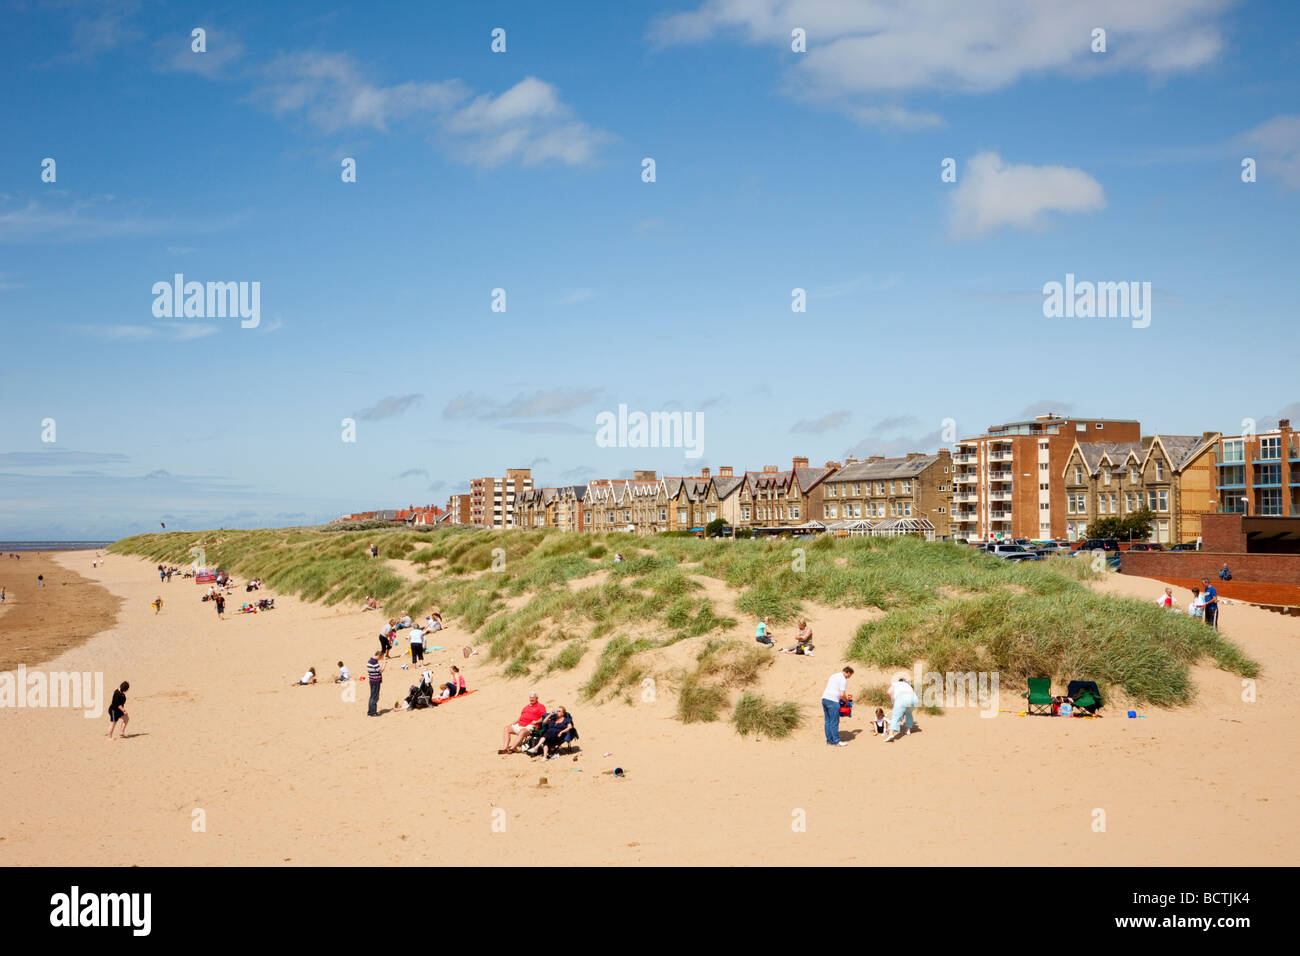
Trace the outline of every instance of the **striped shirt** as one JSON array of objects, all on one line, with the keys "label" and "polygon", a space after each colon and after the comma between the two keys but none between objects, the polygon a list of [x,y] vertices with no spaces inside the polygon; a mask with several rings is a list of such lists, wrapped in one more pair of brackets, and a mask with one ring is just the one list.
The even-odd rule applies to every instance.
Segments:
[{"label": "striped shirt", "polygon": [[368,681],[377,683],[382,682],[382,671],[379,663],[377,659],[373,657],[368,660],[367,665]]}]

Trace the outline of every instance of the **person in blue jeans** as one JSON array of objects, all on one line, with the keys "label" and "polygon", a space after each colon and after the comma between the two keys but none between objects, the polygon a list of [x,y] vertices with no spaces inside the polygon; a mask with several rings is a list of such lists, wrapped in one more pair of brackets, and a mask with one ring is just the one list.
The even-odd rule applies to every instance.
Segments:
[{"label": "person in blue jeans", "polygon": [[379,696],[382,684],[382,673],[384,665],[379,659],[382,650],[367,661],[367,674],[370,692],[367,716],[378,716],[377,708]]},{"label": "person in blue jeans", "polygon": [[822,702],[826,743],[833,746],[848,746],[839,737],[840,705],[848,697],[847,684],[848,679],[854,672],[852,667],[845,666],[842,671],[831,675],[823,694]]}]

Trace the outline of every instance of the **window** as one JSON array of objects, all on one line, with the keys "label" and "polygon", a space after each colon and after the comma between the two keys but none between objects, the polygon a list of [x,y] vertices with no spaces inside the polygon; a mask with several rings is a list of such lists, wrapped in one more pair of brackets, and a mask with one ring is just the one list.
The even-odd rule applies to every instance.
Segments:
[{"label": "window", "polygon": [[1083,484],[1083,474],[1081,466],[1075,466],[1075,471],[1074,485]]},{"label": "window", "polygon": [[1050,490],[1050,483],[1039,483],[1039,491],[1046,491]]},{"label": "window", "polygon": [[860,487],[860,483],[854,483],[852,487],[852,492],[855,497],[861,494]]},{"label": "window", "polygon": [[1233,486],[1244,487],[1245,479],[1245,469],[1244,465],[1230,465],[1219,469],[1219,477],[1218,481],[1220,487]]},{"label": "window", "polygon": [[1137,484],[1139,481],[1139,468],[1134,464],[1129,466],[1129,479],[1130,483]]},{"label": "window", "polygon": [[1049,441],[1039,441],[1038,446],[1039,450],[1048,450],[1049,446]]},{"label": "window", "polygon": [[1108,505],[1110,514],[1117,514],[1117,495],[1113,493],[1108,495]]},{"label": "window", "polygon": [[937,513],[940,514],[946,514],[946,508],[942,506],[941,506],[937,508]]},{"label": "window", "polygon": [[911,494],[911,480],[905,480],[901,482],[900,493],[905,494]]},{"label": "window", "polygon": [[1132,512],[1134,509],[1133,501],[1134,497],[1134,492],[1125,492],[1125,512]]},{"label": "window", "polygon": [[1233,462],[1244,462],[1244,442],[1240,439],[1236,440],[1224,440],[1222,447],[1222,461],[1226,463]]},{"label": "window", "polygon": [[909,501],[905,501],[903,504],[903,517],[912,517],[912,503]]},{"label": "window", "polygon": [[1259,472],[1259,480],[1256,484],[1263,485],[1281,484],[1281,464],[1262,465]]},{"label": "window", "polygon": [[1153,490],[1147,490],[1147,507],[1153,511],[1157,510],[1158,498],[1156,492]]},{"label": "window", "polygon": [[827,497],[836,497],[837,493],[837,486],[834,484],[828,484],[828,490]]},{"label": "window", "polygon": [[659,521],[667,521],[667,509],[661,508],[659,512]]},{"label": "window", "polygon": [[1050,510],[1050,504],[1045,502],[1040,502],[1040,511],[1045,511]]},{"label": "window", "polygon": [[1102,430],[1104,427],[1103,423],[1098,422],[1100,423],[1095,423],[1095,429],[1098,430]]},{"label": "window", "polygon": [[876,484],[876,495],[883,495],[885,492],[884,488],[885,488],[884,482],[878,481]]},{"label": "window", "polygon": [[1045,472],[1049,470],[1049,463],[1044,462],[1039,464],[1039,471]]},{"label": "window", "polygon": [[1260,493],[1260,514],[1265,515],[1279,516],[1282,515],[1282,506],[1281,489],[1263,489]]},{"label": "window", "polygon": [[1280,442],[1280,436],[1265,436],[1260,439],[1260,459],[1279,459],[1281,447]]},{"label": "window", "polygon": [[1103,469],[1103,480],[1105,485],[1110,485],[1112,478],[1110,469]]},{"label": "window", "polygon": [[1076,426],[1076,432],[1086,432],[1087,427],[1086,423],[1077,423]]},{"label": "window", "polygon": [[[861,504],[855,502],[853,505],[853,517],[858,518],[862,517],[862,508]],[[847,518],[847,512],[846,515]]]},{"label": "window", "polygon": [[1165,478],[1164,462],[1158,459],[1155,463],[1155,475],[1157,481],[1163,481]]},{"label": "window", "polygon": [[892,495],[896,494],[896,483],[892,479],[889,483],[889,494]]},{"label": "window", "polygon": [[1067,514],[1075,514],[1075,504],[1074,495],[1067,495]]},{"label": "window", "polygon": [[717,513],[715,509],[711,509],[707,511],[707,518],[709,522],[711,522],[717,519]]},{"label": "window", "polygon": [[[750,507],[742,507],[741,511],[742,515],[742,520],[749,521],[751,516]],[[833,510],[830,516],[834,516],[833,512],[834,506],[828,506]]]}]

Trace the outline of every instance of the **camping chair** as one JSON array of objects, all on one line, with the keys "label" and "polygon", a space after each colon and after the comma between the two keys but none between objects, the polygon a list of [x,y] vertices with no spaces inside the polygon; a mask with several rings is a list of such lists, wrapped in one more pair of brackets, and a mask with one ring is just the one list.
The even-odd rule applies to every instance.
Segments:
[{"label": "camping chair", "polygon": [[1030,715],[1039,714],[1051,715],[1053,702],[1051,692],[1051,679],[1046,677],[1028,679],[1028,691],[1023,695],[1027,698],[1026,713]]},{"label": "camping chair", "polygon": [[1097,684],[1093,681],[1082,681],[1076,680],[1068,683],[1067,696],[1074,701],[1073,707],[1077,710],[1083,710],[1092,715],[1096,715],[1096,711],[1102,706],[1102,698]]},{"label": "camping chair", "polygon": [[[545,734],[554,716],[552,713],[548,713],[544,718],[535,725],[526,741],[520,748],[530,756],[539,756],[545,738]],[[573,741],[579,738],[570,713],[570,727],[561,738],[555,752],[558,752],[562,749],[567,753],[573,753]]]}]

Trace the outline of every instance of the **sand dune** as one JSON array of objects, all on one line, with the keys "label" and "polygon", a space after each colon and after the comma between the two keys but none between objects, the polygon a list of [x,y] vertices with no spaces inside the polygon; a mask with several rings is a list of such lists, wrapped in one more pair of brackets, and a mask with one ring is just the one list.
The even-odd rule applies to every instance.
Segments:
[{"label": "sand dune", "polygon": [[[868,707],[844,724],[845,749],[824,746],[817,699],[866,611],[822,608],[809,612],[819,647],[815,659],[780,655],[762,674],[760,692],[804,704],[805,724],[786,741],[740,739],[728,723],[684,726],[675,720],[671,681],[660,681],[655,700],[583,705],[576,692],[594,664],[594,648],[577,669],[534,680],[507,680],[481,654],[465,662],[458,649],[471,638],[452,621],[429,657],[439,676],[455,661],[476,693],[445,708],[366,719],[364,684],[350,702],[336,685],[289,686],[312,664],[327,681],[340,658],[358,675],[375,642],[379,614],[314,605],[276,594],[275,612],[218,619],[192,582],[164,585],[165,610],[155,618],[148,604],[160,588],[148,561],[113,554],[95,571],[85,556],[70,552],[54,559],[124,598],[116,625],[43,666],[103,671],[107,688],[130,679],[131,737],[108,742],[106,718],[91,720],[72,710],[0,709],[0,775],[8,797],[0,821],[0,864],[8,865],[473,863],[478,864],[1028,864],[1085,859],[1102,865],[1300,863],[1300,803],[1292,707],[1300,682],[1299,620],[1240,605],[1224,607],[1222,625],[1263,667],[1256,703],[1243,703],[1240,679],[1207,666],[1195,670],[1198,698],[1191,706],[1127,721],[1114,703],[1103,720],[1032,719],[959,708],[922,721],[923,732],[888,746],[870,735]],[[569,705],[581,735],[581,756],[545,762],[496,754],[502,726],[517,715],[533,686],[547,705]],[[1152,599],[1160,588],[1152,581],[1111,576],[1099,588]],[[415,679],[391,666],[380,702],[388,710]],[[665,652],[663,666],[686,665],[690,644]],[[1003,709],[1019,710],[1018,688],[1003,687]],[[857,672],[851,690],[887,676]],[[1105,832],[1093,832],[1096,809],[1105,812]],[[621,781],[601,772],[618,765],[628,773]],[[735,634],[752,640],[752,625],[741,623]]]}]

